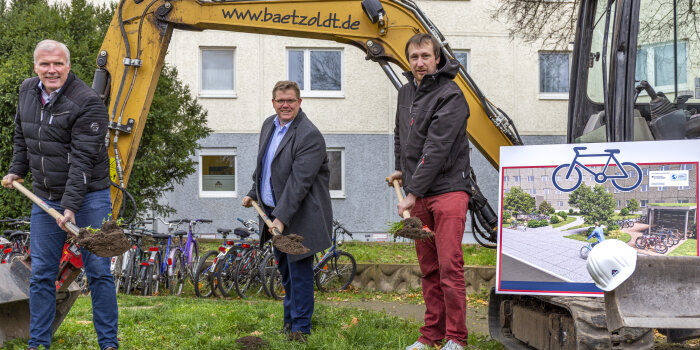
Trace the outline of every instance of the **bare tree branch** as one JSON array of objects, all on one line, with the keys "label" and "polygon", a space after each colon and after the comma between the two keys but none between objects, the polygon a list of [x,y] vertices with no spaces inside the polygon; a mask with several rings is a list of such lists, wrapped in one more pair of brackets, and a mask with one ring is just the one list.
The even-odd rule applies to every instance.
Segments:
[{"label": "bare tree branch", "polygon": [[499,5],[491,12],[491,18],[506,24],[511,38],[519,38],[529,43],[541,42],[543,47],[562,50],[567,48],[569,43],[573,41],[576,29],[577,11],[580,0],[565,1],[557,0],[499,0]]}]

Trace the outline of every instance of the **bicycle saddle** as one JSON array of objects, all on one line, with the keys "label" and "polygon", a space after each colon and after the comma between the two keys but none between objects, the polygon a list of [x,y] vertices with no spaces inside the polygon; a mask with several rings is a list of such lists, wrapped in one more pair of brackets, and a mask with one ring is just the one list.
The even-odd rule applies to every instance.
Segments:
[{"label": "bicycle saddle", "polygon": [[241,238],[246,238],[250,236],[250,232],[245,229],[241,228],[236,228],[233,233]]},{"label": "bicycle saddle", "polygon": [[161,234],[157,233],[152,235],[153,239],[158,240],[166,240],[171,237],[167,234]]},{"label": "bicycle saddle", "polygon": [[219,228],[217,230],[218,233],[225,234],[230,234],[232,230],[231,229],[227,229]]},{"label": "bicycle saddle", "polygon": [[613,154],[617,154],[621,152],[620,151],[619,149],[608,149],[604,150],[604,152]]},{"label": "bicycle saddle", "polygon": [[13,233],[9,236],[10,241],[17,237],[21,237],[20,238],[28,236],[28,233],[21,231],[17,231]]},{"label": "bicycle saddle", "polygon": [[173,233],[173,235],[178,236],[182,236],[187,235],[188,232],[184,230],[178,230]]},{"label": "bicycle saddle", "polygon": [[8,236],[15,232],[15,230],[8,229],[3,231],[3,235]]}]

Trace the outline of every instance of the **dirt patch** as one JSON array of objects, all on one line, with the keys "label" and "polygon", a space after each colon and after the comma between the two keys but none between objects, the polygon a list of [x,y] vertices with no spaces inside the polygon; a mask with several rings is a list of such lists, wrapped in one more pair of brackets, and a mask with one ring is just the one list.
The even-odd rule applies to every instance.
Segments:
[{"label": "dirt patch", "polygon": [[305,254],[310,251],[307,247],[302,244],[304,237],[294,234],[290,234],[286,235],[277,235],[273,236],[272,241],[274,246],[281,251],[288,254],[296,255]]},{"label": "dirt patch", "polygon": [[235,341],[239,346],[239,348],[246,350],[252,350],[263,349],[268,347],[268,342],[263,339],[259,337],[253,336],[246,336],[241,338],[240,338]]},{"label": "dirt patch", "polygon": [[403,227],[395,232],[396,236],[404,237],[409,239],[418,240],[427,238],[432,237],[432,232],[423,229],[424,225],[420,219],[416,217],[410,217],[403,220]]},{"label": "dirt patch", "polygon": [[123,229],[118,226],[115,221],[106,221],[99,230],[94,233],[85,228],[81,228],[76,243],[83,248],[101,257],[110,257],[117,256],[127,251],[131,246],[131,244],[125,235]]}]

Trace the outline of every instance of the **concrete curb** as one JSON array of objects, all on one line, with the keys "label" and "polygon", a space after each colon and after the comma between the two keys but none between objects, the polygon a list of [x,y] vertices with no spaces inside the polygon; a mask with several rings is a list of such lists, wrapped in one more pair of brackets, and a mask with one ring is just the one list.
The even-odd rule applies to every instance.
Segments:
[{"label": "concrete curb", "polygon": [[[422,274],[418,265],[396,264],[357,264],[357,273],[352,284],[355,288],[385,292],[403,292],[420,288]],[[489,289],[495,285],[496,271],[494,266],[464,266],[464,273],[466,289],[467,293],[473,293],[478,292],[483,288]]]}]

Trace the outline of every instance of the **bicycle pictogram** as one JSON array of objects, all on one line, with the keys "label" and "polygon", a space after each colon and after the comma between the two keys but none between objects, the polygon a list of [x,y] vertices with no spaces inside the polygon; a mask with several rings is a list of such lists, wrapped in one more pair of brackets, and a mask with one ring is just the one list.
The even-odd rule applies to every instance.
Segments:
[{"label": "bicycle pictogram", "polygon": [[[592,174],[596,183],[603,183],[611,179],[614,187],[621,191],[632,191],[640,185],[642,180],[642,172],[640,168],[637,164],[630,162],[619,162],[615,155],[621,152],[619,149],[608,149],[603,151],[606,153],[588,154],[581,154],[580,151],[588,149],[586,147],[573,147],[575,155],[571,163],[558,166],[554,171],[552,175],[552,182],[559,191],[566,192],[571,192],[578,188],[582,182],[582,175],[581,168]],[[608,157],[600,172],[595,172],[578,160],[580,157]],[[573,180],[573,186],[566,187],[559,184],[558,176],[563,171],[565,175],[562,180]],[[636,181],[630,186],[625,186],[617,181],[636,178]],[[617,174],[608,175],[606,172],[610,166],[616,166],[619,171]]]}]

